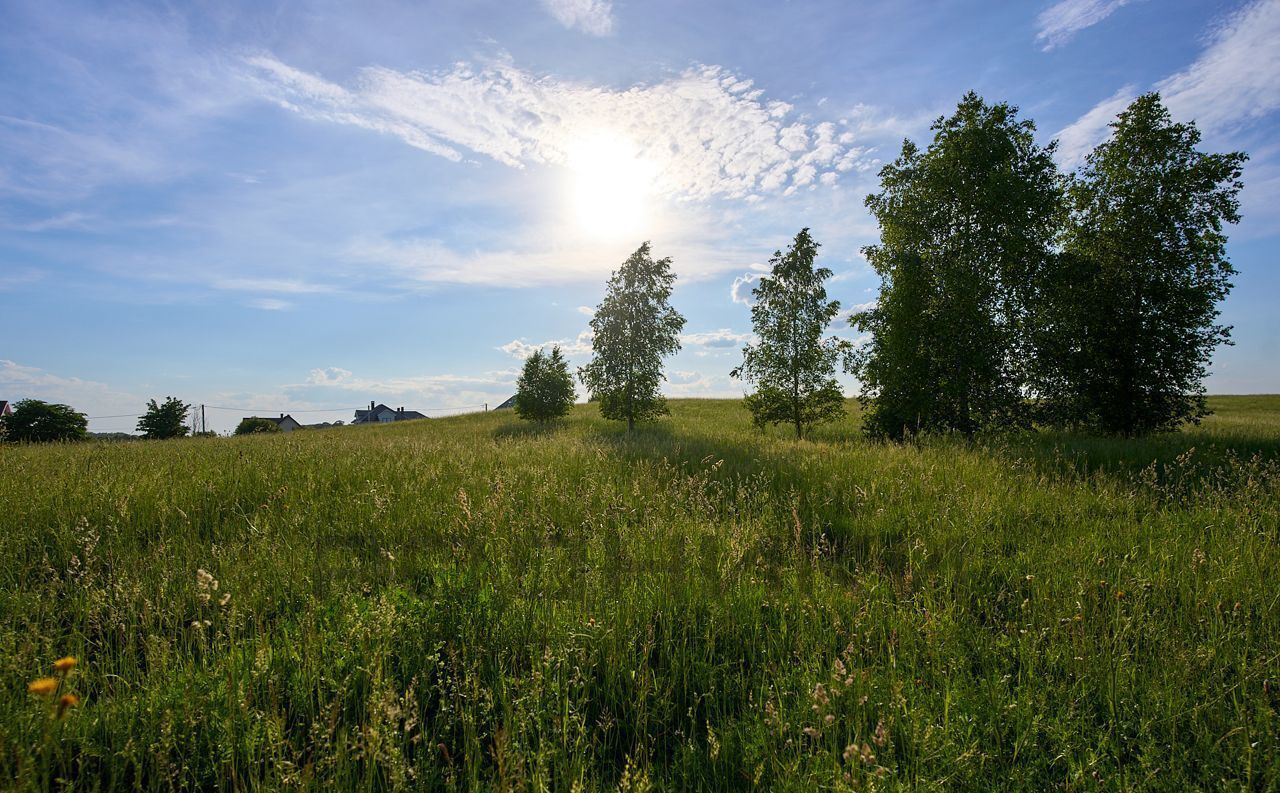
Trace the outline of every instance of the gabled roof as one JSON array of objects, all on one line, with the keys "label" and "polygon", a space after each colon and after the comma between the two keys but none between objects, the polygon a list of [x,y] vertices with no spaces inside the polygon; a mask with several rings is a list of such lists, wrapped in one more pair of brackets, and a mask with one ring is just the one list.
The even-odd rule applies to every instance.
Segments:
[{"label": "gabled roof", "polygon": [[263,420],[270,421],[278,425],[282,424],[287,420],[299,423],[290,415],[283,415],[278,417],[266,416],[257,416],[245,417],[244,420]]},{"label": "gabled roof", "polygon": [[427,416],[417,411],[390,408],[384,404],[379,403],[371,409],[356,409],[353,423],[371,423],[377,421],[377,417],[385,413],[392,413],[394,421],[421,419],[429,418]]},{"label": "gabled roof", "polygon": [[10,414],[11,412],[10,403],[5,400],[0,400],[0,415]]},{"label": "gabled roof", "polygon": [[497,406],[494,410],[499,410],[503,409],[514,408],[516,401],[516,395],[513,395]]}]

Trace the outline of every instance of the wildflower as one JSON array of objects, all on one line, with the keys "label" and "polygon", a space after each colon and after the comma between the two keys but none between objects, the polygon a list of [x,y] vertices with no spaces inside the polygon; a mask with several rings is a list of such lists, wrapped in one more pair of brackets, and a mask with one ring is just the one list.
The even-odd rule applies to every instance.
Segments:
[{"label": "wildflower", "polygon": [[877,747],[883,747],[886,743],[888,739],[883,720],[881,719],[877,723],[873,737],[873,741]]},{"label": "wildflower", "polygon": [[827,714],[824,718],[824,722],[826,725],[830,725],[835,721],[835,716],[831,714]]},{"label": "wildflower", "polygon": [[866,765],[872,765],[875,761],[876,758],[870,746],[865,742],[861,744],[859,752],[861,761]]},{"label": "wildflower", "polygon": [[67,673],[77,665],[77,659],[73,656],[66,656],[54,662],[53,666],[56,671],[64,673]]},{"label": "wildflower", "polygon": [[57,679],[50,677],[44,677],[31,682],[28,687],[29,692],[38,696],[45,697],[51,696],[56,690],[59,684]]},{"label": "wildflower", "polygon": [[809,737],[815,739],[819,738],[821,734],[819,730],[811,726],[807,726],[803,729],[803,733]]},{"label": "wildflower", "polygon": [[225,593],[219,601],[219,605],[224,607],[227,606],[231,599],[231,593]]},{"label": "wildflower", "polygon": [[74,694],[69,693],[62,695],[58,703],[56,716],[60,718],[64,716],[67,710],[76,707],[80,704],[79,698]]}]

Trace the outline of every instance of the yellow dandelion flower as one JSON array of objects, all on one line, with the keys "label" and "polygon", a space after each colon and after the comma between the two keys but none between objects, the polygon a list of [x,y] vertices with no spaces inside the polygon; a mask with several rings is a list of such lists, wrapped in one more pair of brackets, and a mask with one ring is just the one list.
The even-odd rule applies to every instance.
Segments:
[{"label": "yellow dandelion flower", "polygon": [[73,656],[66,656],[54,662],[53,666],[55,670],[65,673],[68,672],[77,665],[77,659]]},{"label": "yellow dandelion flower", "polygon": [[80,704],[80,700],[76,695],[68,693],[63,695],[58,702],[57,713],[57,717],[62,717],[68,709],[76,707]]},{"label": "yellow dandelion flower", "polygon": [[46,697],[52,695],[56,690],[59,684],[55,678],[48,677],[44,677],[31,682],[28,687],[29,692],[38,696]]}]

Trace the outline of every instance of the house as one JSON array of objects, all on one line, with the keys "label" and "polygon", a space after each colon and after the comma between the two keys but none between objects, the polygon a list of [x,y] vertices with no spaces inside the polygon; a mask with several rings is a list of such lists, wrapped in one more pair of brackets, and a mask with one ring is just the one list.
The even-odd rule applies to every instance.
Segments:
[{"label": "house", "polygon": [[516,401],[516,395],[513,395],[497,406],[494,410],[510,409],[514,408]]},{"label": "house", "polygon": [[12,411],[11,406],[9,401],[0,400],[0,416],[12,415]]},{"label": "house", "polygon": [[279,417],[261,417],[257,416],[247,417],[243,420],[247,421],[253,419],[269,421],[275,423],[282,432],[291,432],[303,426],[290,416],[282,413]]},{"label": "house", "polygon": [[416,411],[407,410],[403,407],[393,409],[383,404],[376,404],[371,401],[368,410],[356,410],[352,424],[362,424],[385,423],[428,418],[423,414]]}]

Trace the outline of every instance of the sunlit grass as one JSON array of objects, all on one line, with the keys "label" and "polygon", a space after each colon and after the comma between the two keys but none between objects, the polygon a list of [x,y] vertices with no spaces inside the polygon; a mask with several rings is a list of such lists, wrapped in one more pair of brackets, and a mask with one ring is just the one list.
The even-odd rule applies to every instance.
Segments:
[{"label": "sunlit grass", "polygon": [[[89,788],[470,788],[953,789],[1270,789],[1280,785],[1280,397],[1215,398],[1216,415],[1186,432],[1132,442],[1059,433],[893,447],[859,439],[856,414],[800,443],[783,432],[757,433],[739,402],[674,401],[672,418],[627,435],[584,405],[552,431],[523,426],[508,412],[406,424],[253,437],[0,449],[0,780],[36,789],[59,777]],[[27,686],[62,656],[75,656],[77,710],[53,722]]]}]

